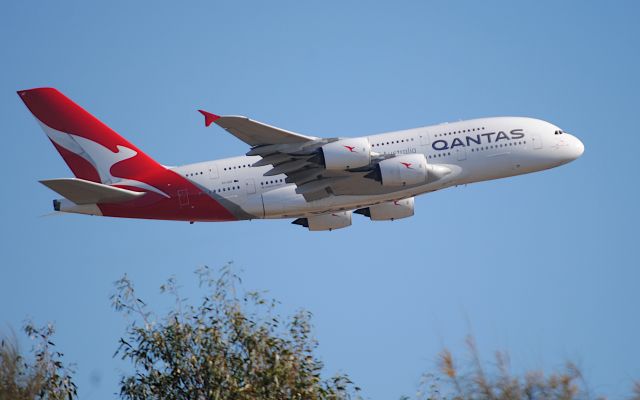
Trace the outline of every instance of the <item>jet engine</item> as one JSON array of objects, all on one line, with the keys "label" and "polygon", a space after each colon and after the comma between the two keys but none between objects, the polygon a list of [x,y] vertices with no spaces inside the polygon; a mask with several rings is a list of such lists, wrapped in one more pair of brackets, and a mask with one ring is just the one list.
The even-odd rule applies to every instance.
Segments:
[{"label": "jet engine", "polygon": [[414,197],[410,197],[402,200],[387,202],[356,210],[355,213],[367,216],[373,221],[395,220],[410,217],[414,215]]},{"label": "jet engine", "polygon": [[362,167],[369,165],[371,161],[371,144],[367,138],[354,138],[352,139],[344,139],[329,143],[321,147],[321,153],[322,162],[327,170],[344,170]]},{"label": "jet engine", "polygon": [[427,162],[424,154],[412,154],[394,157],[384,160],[378,163],[374,172],[374,179],[380,180],[383,186],[390,186],[394,187],[426,183],[428,175],[427,168]]},{"label": "jet engine", "polygon": [[298,218],[291,223],[306,227],[311,231],[322,231],[338,229],[347,227],[352,224],[352,211],[344,211],[327,214],[317,215],[302,218]]}]

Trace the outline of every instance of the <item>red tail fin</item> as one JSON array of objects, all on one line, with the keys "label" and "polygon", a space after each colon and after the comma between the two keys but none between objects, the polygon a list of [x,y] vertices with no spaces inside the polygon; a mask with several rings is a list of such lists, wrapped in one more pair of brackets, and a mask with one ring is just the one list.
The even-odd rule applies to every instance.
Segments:
[{"label": "red tail fin", "polygon": [[109,184],[121,179],[136,179],[164,169],[163,167],[132,144],[57,90],[52,88],[37,88],[18,92],[21,99],[40,123],[43,129],[76,177],[87,180]]}]

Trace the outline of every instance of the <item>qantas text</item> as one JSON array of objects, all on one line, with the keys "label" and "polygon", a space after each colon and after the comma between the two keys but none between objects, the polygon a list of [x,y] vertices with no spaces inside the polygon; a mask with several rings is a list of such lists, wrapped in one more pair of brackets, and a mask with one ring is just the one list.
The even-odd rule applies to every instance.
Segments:
[{"label": "qantas text", "polygon": [[475,144],[480,145],[486,143],[496,143],[502,140],[516,140],[521,139],[525,136],[524,129],[512,129],[508,134],[503,131],[482,133],[474,136],[466,136],[464,138],[454,138],[450,143],[446,140],[437,140],[432,143],[432,148],[437,151],[451,149],[458,146],[466,147]]}]

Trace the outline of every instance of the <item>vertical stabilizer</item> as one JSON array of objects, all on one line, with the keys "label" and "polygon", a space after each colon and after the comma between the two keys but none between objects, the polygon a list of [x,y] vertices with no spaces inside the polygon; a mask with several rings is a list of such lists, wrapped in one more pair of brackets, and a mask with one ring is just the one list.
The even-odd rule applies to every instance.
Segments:
[{"label": "vertical stabilizer", "polygon": [[105,184],[112,184],[122,180],[131,179],[135,180],[165,168],[152,159],[127,140],[54,88],[37,88],[28,90],[18,91],[18,95],[38,121],[48,137],[77,178]]}]

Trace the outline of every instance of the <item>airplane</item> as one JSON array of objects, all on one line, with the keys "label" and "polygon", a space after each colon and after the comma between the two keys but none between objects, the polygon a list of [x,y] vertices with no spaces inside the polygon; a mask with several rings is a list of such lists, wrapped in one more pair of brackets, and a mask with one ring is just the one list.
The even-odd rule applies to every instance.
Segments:
[{"label": "airplane", "polygon": [[251,147],[246,155],[179,166],[167,166],[160,164],[54,88],[36,88],[17,92],[73,173],[75,178],[46,179],[40,182],[63,197],[53,201],[54,211],[100,216],[196,222],[231,221],[261,219],[293,219],[292,223],[316,231],[334,230],[351,226],[353,213],[364,215],[374,221],[395,220],[414,216],[415,196],[455,186],[525,174],[557,167],[579,158],[584,153],[584,145],[578,138],[543,120],[523,117],[499,117],[475,119],[352,138],[323,138],[292,132],[241,116],[221,116],[201,110],[206,126],[216,124]]}]

